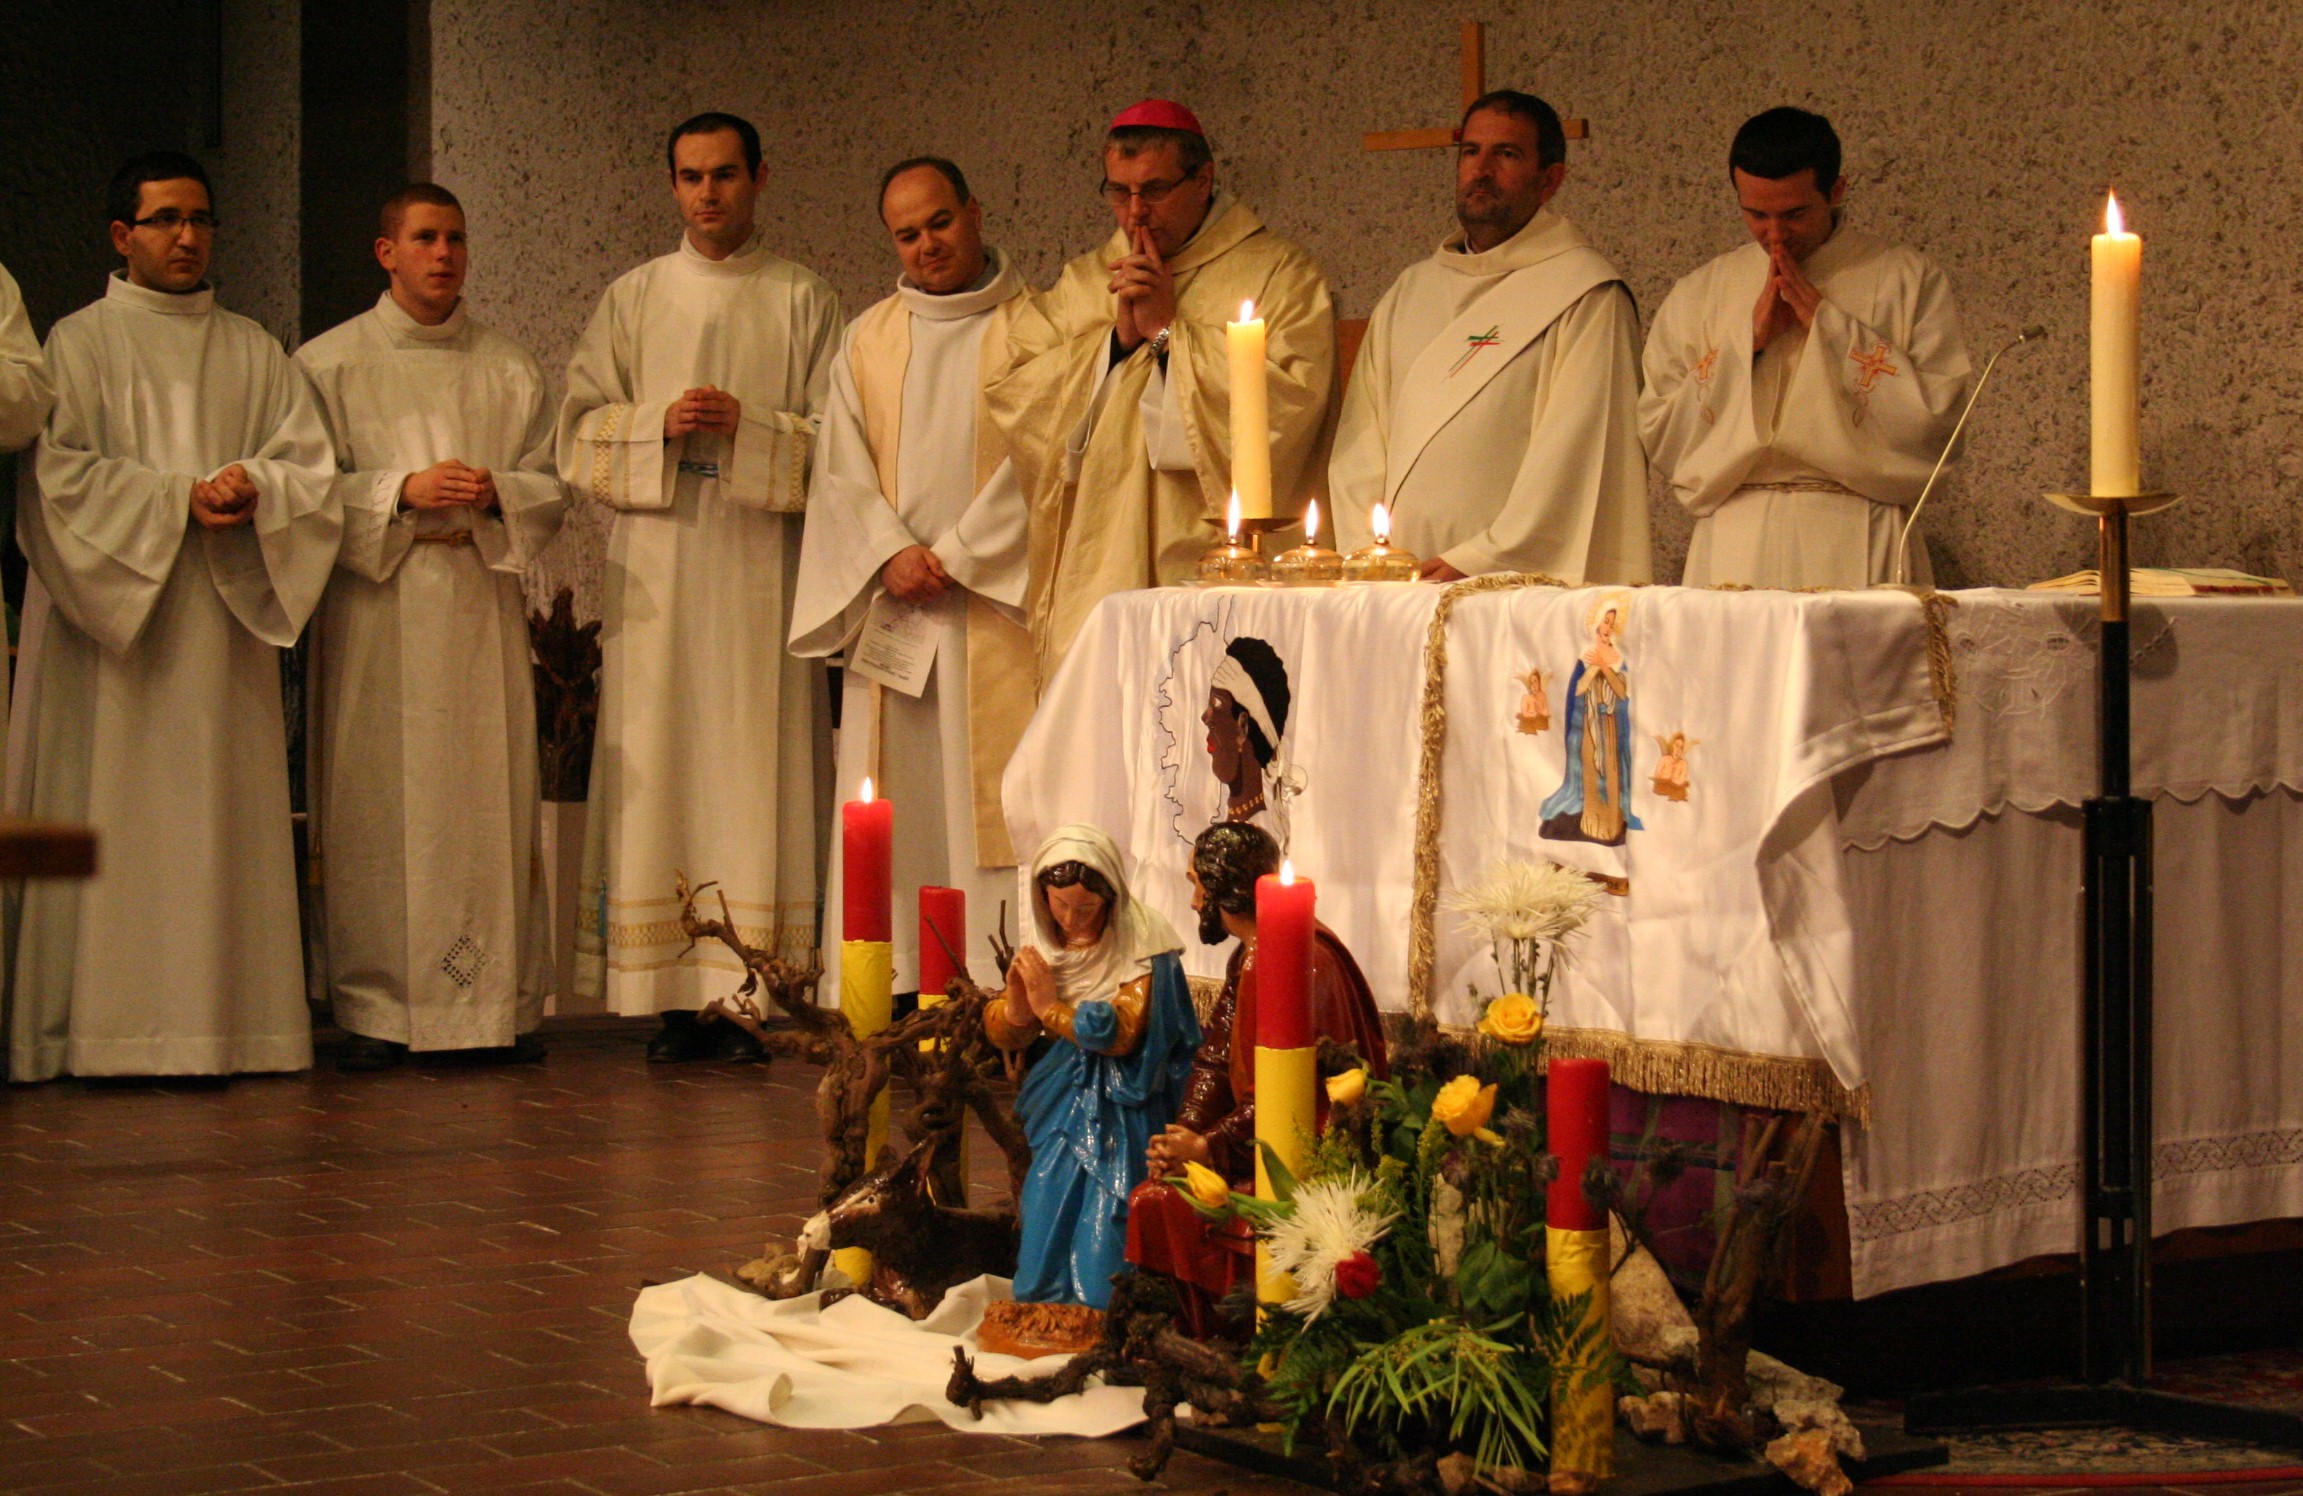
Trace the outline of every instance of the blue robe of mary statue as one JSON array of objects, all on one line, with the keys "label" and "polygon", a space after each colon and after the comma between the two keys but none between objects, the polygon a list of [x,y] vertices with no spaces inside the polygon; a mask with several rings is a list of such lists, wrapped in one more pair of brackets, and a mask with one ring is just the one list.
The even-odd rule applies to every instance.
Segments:
[{"label": "blue robe of mary statue", "polygon": [[1020,1201],[1022,1237],[1013,1295],[1020,1302],[1079,1302],[1102,1310],[1109,1300],[1111,1278],[1125,1266],[1127,1202],[1144,1177],[1148,1142],[1177,1115],[1201,1035],[1179,956],[1171,950],[1149,959],[1150,990],[1140,1041],[1124,1055],[1102,1052],[1121,1038],[1117,1011],[1109,999],[1082,1000],[1073,1008],[1072,1039],[1052,1037],[1019,1089],[1015,1111],[1034,1153]]}]

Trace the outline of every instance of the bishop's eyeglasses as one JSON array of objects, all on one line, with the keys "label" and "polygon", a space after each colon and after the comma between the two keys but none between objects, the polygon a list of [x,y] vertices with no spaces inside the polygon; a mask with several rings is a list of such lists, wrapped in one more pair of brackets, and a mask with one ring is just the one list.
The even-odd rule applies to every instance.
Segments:
[{"label": "bishop's eyeglasses", "polygon": [[1198,175],[1196,171],[1181,177],[1164,181],[1154,180],[1132,188],[1106,180],[1100,186],[1099,193],[1114,209],[1125,209],[1132,199],[1140,199],[1146,206],[1158,207],[1181,187]]},{"label": "bishop's eyeglasses", "polygon": [[172,237],[188,226],[198,233],[210,233],[216,229],[219,219],[210,211],[194,211],[188,214],[172,209],[167,209],[144,217],[131,220],[131,227],[155,229],[164,236]]}]

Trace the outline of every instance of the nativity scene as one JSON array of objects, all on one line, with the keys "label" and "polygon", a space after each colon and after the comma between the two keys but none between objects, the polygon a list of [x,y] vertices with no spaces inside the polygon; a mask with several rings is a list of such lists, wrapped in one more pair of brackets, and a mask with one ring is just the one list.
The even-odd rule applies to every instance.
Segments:
[{"label": "nativity scene", "polygon": [[[1007,0],[975,19],[870,2],[797,32],[750,0],[708,18],[606,0],[604,17],[683,69],[642,101],[603,42],[553,12],[394,3],[371,34],[317,6],[287,35],[249,10],[161,38],[201,82],[136,73],[172,123],[86,178],[88,201],[1,227],[0,444],[16,456],[0,964],[13,1122],[0,1485],[100,1491],[180,1473],[203,1490],[400,1479],[435,1489],[770,1490],[783,1480],[1035,1488],[1060,1464],[1183,1488],[1449,1496],[2272,1481],[2303,1451],[2303,1045],[2303,699],[2293,478],[2293,372],[2258,353],[2277,244],[2197,196],[2303,229],[2246,150],[2164,157],[2108,94],[2032,120],[1994,45],[1962,78],[2010,149],[1983,175],[1903,106],[1936,42],[1884,8],[1833,67],[1778,56],[1742,16],[1695,57],[1654,17],[1511,14],[1456,31],[1456,97],[1428,128],[1379,129],[1449,37],[1421,14],[1314,18],[1305,7],[1146,18]],[[2296,42],[2223,40],[2249,119],[2281,119]],[[2167,70],[2121,0],[2068,26],[2120,78]],[[254,144],[241,133],[267,66],[299,103]],[[398,122],[374,141],[328,111],[336,95]],[[2231,138],[2189,98],[2164,135]],[[1658,115],[1666,64],[1710,81]]]}]

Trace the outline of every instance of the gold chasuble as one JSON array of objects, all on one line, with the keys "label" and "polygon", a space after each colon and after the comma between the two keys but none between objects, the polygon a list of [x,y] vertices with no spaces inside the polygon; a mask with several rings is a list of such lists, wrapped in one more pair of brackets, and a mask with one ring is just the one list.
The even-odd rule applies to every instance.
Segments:
[{"label": "gold chasuble", "polygon": [[[1225,326],[1249,300],[1266,324],[1273,511],[1288,518],[1322,492],[1335,407],[1335,337],[1332,305],[1324,274],[1310,255],[1268,231],[1244,202],[1214,207],[1199,231],[1168,263],[1177,287],[1177,309],[1163,375],[1147,343],[1113,363],[1116,300],[1108,289],[1111,263],[1132,251],[1124,233],[1069,263],[1052,289],[1029,298],[1014,317],[1006,369],[989,389],[990,410],[1006,433],[1031,505],[1031,634],[1045,683],[1095,604],[1112,592],[1174,583],[1192,576],[1200,555],[1221,538],[1231,485],[1229,365]],[[1179,412],[1188,465],[1156,463],[1146,443],[1145,393],[1165,377],[1165,408]]]},{"label": "gold chasuble", "polygon": [[[1001,804],[1001,782],[1007,763],[1036,706],[1037,693],[1030,634],[972,589],[966,596],[968,734],[977,864],[988,868],[1015,864]],[[910,363],[912,314],[902,295],[886,297],[857,318],[847,350],[880,492],[892,508],[898,504],[898,458],[906,374]],[[980,493],[1009,454],[1007,436],[991,415],[985,390],[1003,365],[1015,312],[1026,300],[1019,293],[989,313],[981,344],[975,414],[974,489]]]}]

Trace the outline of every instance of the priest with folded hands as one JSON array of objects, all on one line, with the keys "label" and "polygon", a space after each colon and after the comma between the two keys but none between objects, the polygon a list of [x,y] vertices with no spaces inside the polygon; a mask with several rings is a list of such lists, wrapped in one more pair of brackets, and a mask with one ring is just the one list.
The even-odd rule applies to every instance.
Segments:
[{"label": "priest with folded hands", "polygon": [[1232,486],[1230,365],[1226,327],[1248,302],[1266,325],[1272,508],[1281,517],[1296,515],[1318,493],[1333,427],[1334,318],[1325,276],[1310,255],[1270,231],[1244,201],[1219,197],[1210,141],[1190,109],[1154,98],[1120,112],[1104,138],[1101,191],[1118,223],[1111,240],[1067,265],[1054,288],[1034,296],[1014,320],[1007,367],[991,388],[992,413],[1005,429],[1031,506],[1031,625],[1042,681],[1050,679],[1090,610],[1112,592],[1175,583],[1193,576],[1199,556],[1222,539]]},{"label": "priest with folded hands", "polygon": [[206,275],[218,223],[204,168],[179,152],[153,152],[124,164],[108,192],[111,243],[124,262],[98,301],[56,323],[45,350],[57,400],[21,488],[16,533],[30,565],[9,756],[8,811],[37,819],[92,823],[99,837],[100,869],[90,881],[29,881],[9,924],[10,1077],[219,1074],[304,1069],[312,1058],[293,854],[279,649],[293,644],[328,582],[343,527],[330,440],[309,386],[265,327],[218,307]]}]

